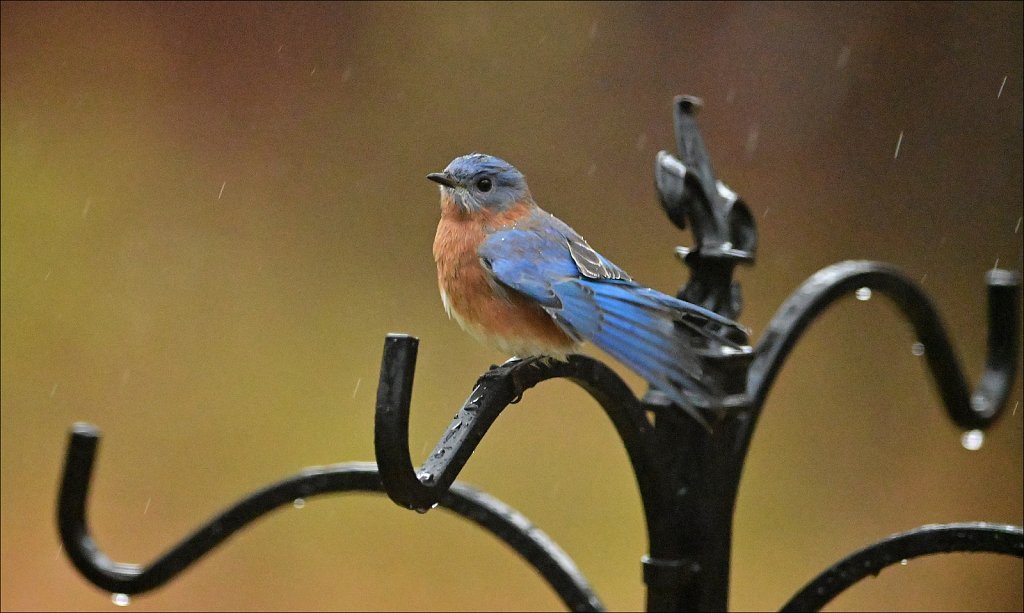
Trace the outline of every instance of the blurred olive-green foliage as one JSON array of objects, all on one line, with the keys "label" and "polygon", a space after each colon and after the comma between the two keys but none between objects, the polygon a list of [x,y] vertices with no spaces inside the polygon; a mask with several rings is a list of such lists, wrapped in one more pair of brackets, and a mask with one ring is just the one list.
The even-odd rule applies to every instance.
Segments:
[{"label": "blurred olive-green foliage", "polygon": [[[423,177],[470,150],[497,154],[524,170],[537,199],[640,281],[673,293],[686,278],[671,249],[692,239],[669,224],[657,204],[652,173],[655,152],[673,148],[671,101],[680,92],[704,97],[701,124],[719,176],[748,201],[760,228],[758,262],[740,273],[746,304],[742,319],[758,335],[786,296],[818,268],[848,258],[887,260],[921,283],[939,307],[972,381],[981,370],[985,340],[984,272],[993,267],[1022,268],[1022,4],[458,4],[30,3],[2,7],[2,609],[110,610],[110,599],[80,577],[60,550],[53,510],[68,425],[82,419],[104,431],[90,506],[92,528],[102,548],[118,561],[145,562],[242,494],[310,465],[372,459],[373,405],[383,336],[395,330],[422,338],[412,417],[412,452],[419,458],[429,450],[479,373],[504,357],[478,345],[444,317],[430,252],[437,216],[437,189]],[[735,609],[776,608],[822,568],[870,541],[926,523],[977,520],[1022,524],[1022,418],[1019,374],[1007,410],[976,452],[966,451],[939,403],[908,326],[885,299],[844,300],[813,325],[780,375],[755,436],[736,511],[731,603]],[[444,513],[409,514],[381,497],[323,497],[263,518],[157,592],[133,599],[133,610],[256,609],[551,609],[562,605],[535,573],[492,537]],[[593,401],[568,383],[551,381],[503,414],[462,475],[519,509],[564,547],[613,610],[643,607],[639,560],[646,546],[640,506],[625,453]],[[831,605],[836,609],[1021,609],[1023,568],[1017,559],[981,554],[912,560],[858,585]],[[615,365],[639,394],[642,381]]]}]

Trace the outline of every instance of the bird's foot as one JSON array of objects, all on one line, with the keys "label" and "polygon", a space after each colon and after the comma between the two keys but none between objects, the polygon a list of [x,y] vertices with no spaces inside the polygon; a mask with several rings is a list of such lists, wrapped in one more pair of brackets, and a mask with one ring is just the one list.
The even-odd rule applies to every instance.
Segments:
[{"label": "bird's foot", "polygon": [[536,356],[532,356],[520,359],[524,364],[537,369],[544,367],[550,367],[558,359],[554,357],[545,355],[540,355]]},{"label": "bird's foot", "polygon": [[[536,356],[519,357],[515,356],[506,361],[502,366],[515,366],[521,368],[528,368],[539,369],[543,367],[550,367],[553,362],[556,358],[549,356],[540,355]],[[523,394],[523,390],[518,389],[520,384],[516,383],[516,393],[512,400],[508,404],[515,404],[522,400]],[[517,380],[514,374],[514,380]]]}]

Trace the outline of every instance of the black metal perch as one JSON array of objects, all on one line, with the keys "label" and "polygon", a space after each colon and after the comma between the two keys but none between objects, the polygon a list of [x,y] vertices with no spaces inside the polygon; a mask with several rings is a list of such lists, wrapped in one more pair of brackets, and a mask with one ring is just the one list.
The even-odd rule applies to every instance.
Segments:
[{"label": "black metal perch", "polygon": [[[89,532],[86,517],[86,503],[100,432],[88,424],[75,424],[72,428],[59,500],[58,522],[63,545],[73,563],[86,578],[100,588],[115,594],[135,595],[160,587],[239,530],[263,515],[295,501],[329,493],[358,492],[383,492],[377,468],[373,463],[357,462],[309,468],[246,496],[146,566],[112,562],[98,547]],[[572,610],[603,610],[601,604],[573,562],[557,545],[519,513],[495,498],[464,484],[455,484],[434,503],[478,524],[509,545],[534,567]]]},{"label": "black metal perch", "polygon": [[[72,428],[58,504],[58,522],[65,551],[82,574],[100,588],[114,593],[137,594],[159,587],[246,525],[295,499],[336,492],[384,492],[398,505],[424,512],[438,505],[468,518],[506,542],[540,573],[570,609],[584,611],[604,608],[570,558],[545,535],[507,505],[455,479],[501,411],[535,385],[552,378],[567,378],[587,391],[609,417],[627,450],[639,487],[647,527],[649,552],[642,560],[648,611],[727,609],[732,517],[742,469],[753,431],[768,392],[786,357],[808,325],[834,301],[864,287],[888,296],[910,323],[925,349],[927,363],[950,418],[963,429],[988,428],[1000,414],[1015,378],[1018,349],[1019,274],[999,269],[988,272],[988,351],[984,373],[972,394],[935,308],[918,285],[887,264],[851,261],[829,266],[809,278],[779,309],[755,348],[736,338],[743,348],[712,344],[701,351],[705,374],[718,380],[721,397],[707,398],[701,409],[715,426],[710,434],[693,420],[679,419],[663,396],[652,390],[639,400],[610,368],[593,359],[573,354],[566,362],[530,359],[509,362],[485,372],[421,468],[415,470],[408,446],[409,413],[418,340],[408,335],[388,335],[385,341],[377,400],[375,436],[376,464],[356,463],[311,468],[248,495],[146,566],[115,563],[102,553],[87,530],[86,501],[99,434],[94,427],[78,423]],[[655,166],[656,186],[667,214],[679,228],[692,227],[696,247],[676,250],[692,272],[678,296],[736,319],[742,307],[740,288],[731,278],[736,264],[753,262],[757,240],[755,224],[744,202],[714,176],[695,118],[699,100],[680,96],[675,103],[675,127],[681,160],[660,151]],[[926,526],[886,538],[840,561],[805,586],[782,610],[818,610],[855,582],[903,559],[942,552],[992,552],[1024,557],[1024,530],[1015,526],[973,523]]]}]

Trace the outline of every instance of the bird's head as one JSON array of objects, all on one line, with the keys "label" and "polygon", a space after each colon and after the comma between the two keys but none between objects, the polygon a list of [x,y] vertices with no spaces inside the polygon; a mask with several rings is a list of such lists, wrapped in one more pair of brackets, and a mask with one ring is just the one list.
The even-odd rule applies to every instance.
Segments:
[{"label": "bird's head", "polygon": [[456,158],[442,171],[428,174],[427,178],[439,184],[443,205],[447,199],[467,214],[485,211],[501,212],[518,203],[534,204],[523,174],[513,166],[505,161],[490,155],[474,153]]}]

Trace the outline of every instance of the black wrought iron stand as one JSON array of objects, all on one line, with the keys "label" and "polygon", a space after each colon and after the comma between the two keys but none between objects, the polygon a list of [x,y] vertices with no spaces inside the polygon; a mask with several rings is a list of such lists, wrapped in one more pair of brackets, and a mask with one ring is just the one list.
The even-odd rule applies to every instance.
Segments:
[{"label": "black wrought iron stand", "polygon": [[[732,519],[743,464],[763,402],[784,360],[811,321],[837,299],[864,288],[887,295],[912,324],[950,419],[964,429],[988,428],[1004,408],[1015,374],[1018,345],[1019,274],[1002,269],[988,272],[988,350],[985,371],[972,395],[935,308],[920,287],[886,263],[848,260],[815,273],[781,305],[755,349],[743,337],[734,339],[741,346],[711,344],[701,350],[704,372],[718,381],[723,392],[700,407],[714,427],[710,433],[692,419],[681,418],[661,394],[651,390],[640,400],[610,368],[593,359],[574,354],[566,362],[533,360],[511,361],[485,372],[421,468],[414,469],[408,445],[409,412],[418,341],[412,336],[391,334],[385,340],[377,399],[375,437],[376,463],[352,463],[312,468],[253,493],[217,516],[147,566],[114,563],[97,547],[86,526],[86,500],[100,432],[89,424],[72,426],[58,505],[58,523],[65,550],[79,571],[99,588],[117,594],[138,594],[159,587],[257,517],[297,499],[335,492],[384,492],[397,504],[423,513],[439,505],[479,524],[512,547],[538,570],[571,610],[598,611],[604,608],[568,555],[508,505],[455,480],[481,439],[502,410],[538,383],[553,378],[568,378],[591,394],[611,420],[628,452],[641,494],[650,548],[642,561],[648,611],[723,610],[727,608]],[[736,319],[742,307],[740,288],[731,278],[736,264],[753,262],[757,240],[755,224],[744,202],[714,176],[695,118],[699,100],[683,96],[675,101],[675,128],[681,160],[662,150],[655,161],[656,184],[665,210],[676,226],[692,228],[696,247],[677,250],[692,273],[678,296]],[[814,579],[781,608],[785,610],[817,610],[857,581],[903,559],[943,552],[979,551],[1024,556],[1024,532],[1021,527],[980,523],[928,525],[889,537],[843,559]]]}]

